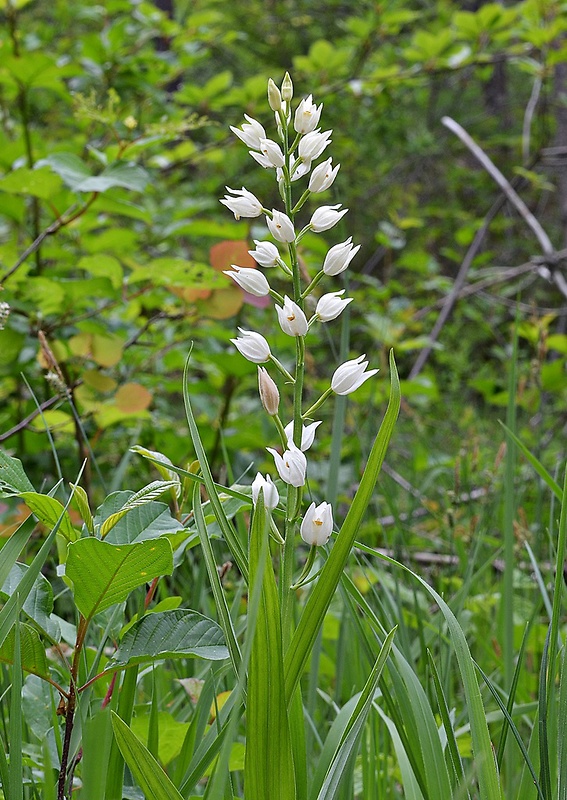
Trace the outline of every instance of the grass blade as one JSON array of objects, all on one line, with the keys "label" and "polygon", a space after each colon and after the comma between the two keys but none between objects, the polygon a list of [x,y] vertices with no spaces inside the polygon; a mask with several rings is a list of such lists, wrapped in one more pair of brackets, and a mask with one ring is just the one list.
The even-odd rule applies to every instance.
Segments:
[{"label": "grass blade", "polygon": [[379,680],[393,644],[396,628],[393,628],[388,634],[379,653],[375,664],[360,695],[352,714],[348,717],[338,745],[326,774],[320,790],[317,795],[317,800],[336,800],[338,793],[341,788],[341,779],[344,774],[348,774],[356,756],[363,730],[371,708]]},{"label": "grass blade", "polygon": [[246,737],[245,780],[247,800],[293,800],[296,794],[290,733],[284,684],[281,619],[277,588],[269,548],[269,518],[261,496],[255,508],[251,526],[249,559],[251,588],[254,592],[255,581],[262,580],[262,591],[249,668],[246,714],[247,718]]},{"label": "grass blade", "polygon": [[183,380],[183,392],[187,422],[195,451],[199,462],[205,485],[217,522],[223,534],[227,545],[231,552],[244,579],[248,581],[248,565],[246,555],[238,538],[232,526],[226,516],[215,485],[191,406],[188,387],[189,354],[185,364]]},{"label": "grass blade", "polygon": [[200,500],[199,485],[195,484],[193,490],[193,511],[209,578],[215,602],[216,608],[226,640],[227,645],[236,674],[241,664],[241,654],[229,609],[217,568],[211,543],[209,538]]},{"label": "grass blade", "polygon": [[120,717],[115,712],[111,712],[112,725],[116,741],[124,759],[136,781],[142,790],[147,800],[183,800],[183,797],[162,769],[159,763]]}]

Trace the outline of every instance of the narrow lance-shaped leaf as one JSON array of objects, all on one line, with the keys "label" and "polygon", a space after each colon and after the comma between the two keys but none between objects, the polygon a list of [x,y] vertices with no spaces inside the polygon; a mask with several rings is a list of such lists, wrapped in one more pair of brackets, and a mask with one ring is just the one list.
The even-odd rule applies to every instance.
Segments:
[{"label": "narrow lance-shaped leaf", "polygon": [[75,602],[80,613],[87,619],[117,603],[126,599],[132,590],[162,575],[170,575],[173,570],[173,558],[171,545],[167,539],[163,538],[124,545],[116,545],[93,538],[84,538],[69,545],[66,569],[66,576],[73,581]]},{"label": "narrow lance-shaped leaf", "polygon": [[269,797],[275,800],[292,800],[296,796],[290,733],[284,682],[281,621],[277,589],[269,550],[268,529],[268,517],[261,492],[254,513],[251,527],[249,560],[251,585],[252,591],[257,578],[262,579],[262,591],[252,646],[249,669],[246,710],[247,721],[246,732],[245,782],[247,800],[264,800]]},{"label": "narrow lance-shaped leaf", "polygon": [[286,655],[285,664],[286,696],[289,703],[332,598],[336,590],[356,537],[357,532],[373,492],[398,415],[401,401],[399,380],[392,351],[390,357],[391,390],[388,406],[381,426],[374,443],[358,489],[345,519],[316,585],[310,595],[302,614]]},{"label": "narrow lance-shaped leaf", "polygon": [[112,711],[112,725],[117,744],[124,759],[136,781],[144,793],[146,800],[184,800],[183,797],[163,770],[158,762],[120,717]]}]

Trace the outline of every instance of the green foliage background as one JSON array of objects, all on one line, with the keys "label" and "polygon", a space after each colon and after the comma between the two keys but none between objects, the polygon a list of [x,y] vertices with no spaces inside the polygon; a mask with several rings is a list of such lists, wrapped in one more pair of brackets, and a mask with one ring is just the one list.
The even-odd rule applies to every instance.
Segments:
[{"label": "green foliage background", "polygon": [[[63,458],[79,463],[93,446],[100,471],[93,486],[117,463],[133,438],[166,452],[177,462],[193,458],[181,427],[179,375],[191,339],[201,368],[194,385],[196,407],[210,426],[207,443],[219,458],[220,438],[242,467],[261,433],[246,398],[251,386],[240,379],[254,371],[226,345],[226,331],[242,320],[261,329],[265,313],[243,304],[240,291],[220,273],[262,234],[257,222],[230,223],[216,199],[228,183],[266,194],[273,190],[227,129],[246,113],[262,117],[266,78],[292,70],[297,92],[325,102],[325,124],[333,129],[334,151],[342,166],[331,197],[350,209],[348,232],[363,246],[350,275],[354,302],[353,337],[358,349],[385,365],[387,350],[394,345],[406,379],[470,244],[499,193],[489,177],[439,120],[448,113],[470,132],[538,212],[558,250],[565,236],[561,181],[544,154],[556,141],[565,107],[566,26],[561,3],[356,2],[181,2],[163,11],[149,2],[68,3],[4,2],[0,57],[2,124],[0,132],[0,279],[11,314],[0,339],[1,395],[0,428],[2,441],[32,459],[39,475],[53,470],[44,427],[51,427]],[[404,388],[412,418],[424,435],[466,435],[462,422],[506,403],[505,374],[515,299],[521,300],[523,366],[521,403],[532,416],[544,405],[552,411],[565,399],[565,339],[562,333],[561,294],[529,269],[518,277],[503,279],[503,267],[525,264],[539,251],[530,231],[506,206],[495,218],[469,272],[469,283],[488,276],[498,282],[460,302],[424,372]],[[320,259],[325,245],[306,236],[302,253],[307,265]],[[41,245],[20,264],[23,252],[47,230]],[[20,425],[42,403],[45,415]],[[70,392],[80,420],[71,411],[66,392]],[[232,255],[224,241],[240,241]],[[547,359],[550,347],[563,358]]]}]

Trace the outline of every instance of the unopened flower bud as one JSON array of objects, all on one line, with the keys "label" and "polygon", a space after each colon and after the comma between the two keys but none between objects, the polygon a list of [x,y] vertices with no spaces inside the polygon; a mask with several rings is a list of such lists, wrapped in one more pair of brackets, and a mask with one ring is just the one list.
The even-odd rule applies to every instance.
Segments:
[{"label": "unopened flower bud", "polygon": [[281,94],[283,101],[288,102],[292,101],[293,95],[293,85],[292,80],[288,72],[286,72],[281,87]]},{"label": "unopened flower bud", "polygon": [[332,508],[329,503],[323,502],[318,506],[313,502],[307,510],[301,525],[300,532],[301,536],[306,543],[312,546],[320,546],[326,544],[332,532],[333,524],[333,519]]},{"label": "unopened flower bud", "polygon": [[339,222],[339,221],[349,210],[336,211],[340,208],[340,204],[332,206],[323,206],[317,209],[312,216],[309,225],[314,232],[319,233],[329,229]]},{"label": "unopened flower bud", "polygon": [[260,271],[252,268],[245,268],[234,265],[231,265],[233,269],[224,271],[224,274],[228,276],[232,279],[245,291],[254,296],[261,297],[269,295],[270,287],[266,278]]},{"label": "unopened flower bud", "polygon": [[280,91],[273,80],[270,78],[268,82],[268,100],[270,107],[272,111],[277,112],[281,110],[282,104],[282,97]]},{"label": "unopened flower bud", "polygon": [[242,336],[235,339],[230,340],[244,357],[251,362],[259,364],[267,362],[270,359],[271,353],[267,340],[259,333],[238,328]]},{"label": "unopened flower bud", "polygon": [[378,368],[365,372],[369,362],[364,360],[365,356],[364,354],[356,359],[348,361],[337,368],[333,375],[331,383],[331,387],[334,392],[339,395],[346,395],[352,393],[364,383],[369,378],[378,372]]},{"label": "unopened flower bud", "polygon": [[279,406],[280,398],[279,392],[276,384],[264,367],[258,367],[258,373],[259,393],[262,404],[267,413],[271,416],[277,415]]},{"label": "unopened flower bud", "polygon": [[321,322],[328,322],[337,318],[351,301],[352,302],[353,298],[342,299],[345,289],[323,295],[318,301],[316,309],[316,315]]},{"label": "unopened flower bud", "polygon": [[272,480],[267,474],[265,478],[258,472],[252,484],[252,497],[254,505],[257,504],[260,492],[261,490],[263,492],[264,504],[265,508],[269,510],[275,509],[279,501],[279,495],[277,489]]}]

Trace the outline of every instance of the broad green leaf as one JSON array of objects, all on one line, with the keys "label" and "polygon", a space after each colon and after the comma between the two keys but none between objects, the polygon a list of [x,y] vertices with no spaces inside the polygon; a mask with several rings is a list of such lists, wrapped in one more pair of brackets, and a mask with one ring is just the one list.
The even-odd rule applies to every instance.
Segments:
[{"label": "broad green leaf", "polygon": [[131,496],[129,498],[120,510],[106,518],[100,527],[100,534],[101,538],[105,538],[109,531],[127,514],[137,508],[140,508],[151,503],[158,498],[171,489],[176,487],[176,483],[172,481],[155,481],[150,484]]},{"label": "broad green leaf", "polygon": [[[50,677],[47,659],[45,653],[45,647],[35,629],[25,623],[18,623],[21,665],[24,671],[34,674],[45,679]],[[13,627],[0,648],[0,661],[9,664],[13,664],[16,638],[15,626]]]},{"label": "broad green leaf", "polygon": [[120,717],[112,711],[112,724],[116,741],[124,759],[136,781],[142,790],[147,800],[185,800],[162,769],[159,763]]},{"label": "broad green leaf", "polygon": [[146,615],[129,629],[122,640],[118,649],[106,667],[109,670],[158,659],[187,657],[194,656],[210,660],[226,660],[229,656],[223,632],[219,625],[212,620],[194,611],[183,609],[176,609],[168,611],[157,612]]},{"label": "broad green leaf", "polygon": [[63,152],[53,154],[38,162],[38,166],[47,165],[57,174],[61,177],[65,184],[75,191],[82,192],[103,192],[114,187],[121,187],[136,191],[143,191],[148,181],[148,175],[141,167],[128,163],[116,162],[108,167],[99,175],[92,175],[89,167],[76,154]]},{"label": "broad green leaf", "polygon": [[69,545],[66,567],[66,576],[73,582],[75,602],[80,613],[87,619],[117,603],[125,600],[133,589],[150,582],[156,577],[173,573],[173,559],[171,546],[168,540],[163,537],[158,539],[130,544],[117,545],[94,538],[83,538]]},{"label": "broad green leaf", "polygon": [[61,186],[61,182],[60,178],[47,168],[31,169],[22,167],[10,173],[0,180],[0,190],[9,193],[29,195],[46,200],[52,198],[59,190]]},{"label": "broad green leaf", "polygon": [[289,703],[321,626],[327,610],[335,592],[355,541],[358,530],[372,495],[398,415],[401,401],[398,375],[392,351],[390,357],[391,386],[389,403],[382,423],[372,448],[358,489],[328,558],[302,612],[298,625],[286,654],[285,663],[286,696]]},{"label": "broad green leaf", "polygon": [[108,520],[126,510],[121,519],[117,519],[105,537],[106,541],[118,544],[155,539],[166,534],[173,534],[185,530],[182,524],[172,516],[168,506],[164,503],[153,500],[144,501],[143,494],[135,501],[136,495],[128,491],[113,493],[106,498],[102,506],[97,510],[94,522],[101,532],[105,527]]},{"label": "broad green leaf", "polygon": [[[51,614],[53,610],[53,591],[51,585],[45,576],[40,573],[33,585],[22,606],[23,611],[50,638],[57,641],[61,638],[59,626],[55,620],[51,619]],[[15,563],[11,569],[7,579],[0,588],[0,594],[10,597],[15,591],[29,568],[26,564]]]},{"label": "broad green leaf", "polygon": [[63,505],[55,498],[34,492],[24,491],[19,495],[34,514],[40,522],[51,528],[61,519],[59,531],[64,538],[70,542],[75,541],[78,537],[78,533],[73,526],[67,511],[65,511]]},{"label": "broad green leaf", "polygon": [[77,267],[86,271],[94,276],[101,277],[107,277],[110,281],[115,289],[121,287],[123,280],[123,269],[118,259],[106,254],[100,254],[96,255],[83,256],[78,262]]},{"label": "broad green leaf", "polygon": [[293,800],[296,796],[295,780],[289,723],[285,693],[281,617],[277,589],[269,546],[269,518],[261,496],[256,505],[251,525],[249,559],[251,592],[257,580],[262,580],[262,592],[252,647],[248,676],[246,710],[246,749],[244,778],[247,800],[263,800],[268,797],[274,800]]},{"label": "broad green leaf", "polygon": [[22,492],[34,492],[34,488],[24,471],[22,464],[20,460],[7,454],[4,450],[0,450],[0,489],[18,495]]}]

